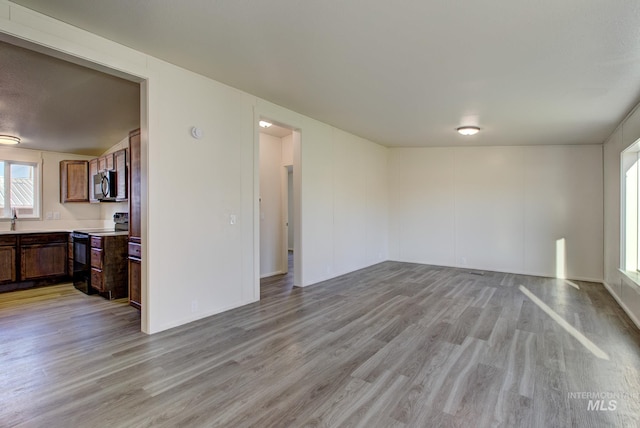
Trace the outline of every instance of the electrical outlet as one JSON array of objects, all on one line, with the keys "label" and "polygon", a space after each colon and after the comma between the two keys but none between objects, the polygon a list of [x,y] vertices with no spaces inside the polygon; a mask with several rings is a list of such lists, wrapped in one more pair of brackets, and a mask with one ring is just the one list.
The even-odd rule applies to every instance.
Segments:
[{"label": "electrical outlet", "polygon": [[52,220],[53,218],[53,212],[49,211],[47,212],[46,213],[46,220]]},{"label": "electrical outlet", "polygon": [[58,211],[54,212],[53,211],[53,216],[54,220],[60,220],[60,212],[56,212]]},{"label": "electrical outlet", "polygon": [[461,263],[464,267],[465,266],[467,265],[467,261],[466,257],[461,257]]},{"label": "electrical outlet", "polygon": [[198,302],[197,300],[193,300],[191,303],[191,312],[194,313],[198,311]]},{"label": "electrical outlet", "polygon": [[229,217],[230,225],[235,225],[237,221],[237,216],[233,214],[232,213]]}]

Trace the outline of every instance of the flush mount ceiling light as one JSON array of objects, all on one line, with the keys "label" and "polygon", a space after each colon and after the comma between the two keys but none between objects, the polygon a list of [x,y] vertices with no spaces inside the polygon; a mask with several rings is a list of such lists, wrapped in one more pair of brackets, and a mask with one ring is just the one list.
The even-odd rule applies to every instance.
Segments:
[{"label": "flush mount ceiling light", "polygon": [[268,128],[272,126],[272,123],[262,120],[259,121],[259,126],[263,128]]},{"label": "flush mount ceiling light", "polygon": [[20,143],[20,138],[14,136],[6,135],[0,135],[0,144],[9,145],[15,145]]},{"label": "flush mount ceiling light", "polygon": [[465,136],[469,136],[477,134],[480,130],[480,128],[479,127],[471,126],[465,126],[457,128],[457,132]]}]

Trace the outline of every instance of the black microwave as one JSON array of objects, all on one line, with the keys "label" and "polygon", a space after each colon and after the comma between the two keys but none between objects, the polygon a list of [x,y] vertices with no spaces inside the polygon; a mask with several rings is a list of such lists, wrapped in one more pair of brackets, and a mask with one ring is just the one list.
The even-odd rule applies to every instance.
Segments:
[{"label": "black microwave", "polygon": [[115,201],[117,193],[116,172],[114,171],[103,171],[94,175],[93,179],[94,189],[94,194],[95,198],[101,201]]}]

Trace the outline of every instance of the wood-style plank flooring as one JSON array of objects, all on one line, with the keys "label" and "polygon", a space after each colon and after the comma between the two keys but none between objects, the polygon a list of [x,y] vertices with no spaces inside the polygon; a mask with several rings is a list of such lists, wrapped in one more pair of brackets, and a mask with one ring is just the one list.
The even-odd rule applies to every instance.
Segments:
[{"label": "wood-style plank flooring", "polygon": [[[374,427],[640,427],[640,333],[600,284],[437,267],[393,262],[384,263],[303,289],[290,287],[290,275],[264,280],[262,301],[151,336],[139,332],[139,313],[121,301],[111,302],[76,291],[70,284],[0,295],[0,427],[332,427],[351,426]],[[596,406],[587,394],[612,394]]]}]

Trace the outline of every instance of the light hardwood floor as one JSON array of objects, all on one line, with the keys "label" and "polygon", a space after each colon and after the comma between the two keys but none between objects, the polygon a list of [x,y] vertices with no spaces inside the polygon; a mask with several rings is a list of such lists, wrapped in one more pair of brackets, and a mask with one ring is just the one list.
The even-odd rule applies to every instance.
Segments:
[{"label": "light hardwood floor", "polygon": [[[405,263],[387,262],[303,289],[291,288],[290,275],[266,279],[262,301],[148,337],[138,331],[139,315],[123,301],[109,302],[96,296],[87,296],[66,285],[0,295],[0,426],[50,427],[211,427],[327,427],[350,426],[377,427],[595,427],[640,425],[640,333],[600,284],[486,272],[479,276],[477,272]],[[595,410],[587,395],[579,393],[613,393]]]}]

